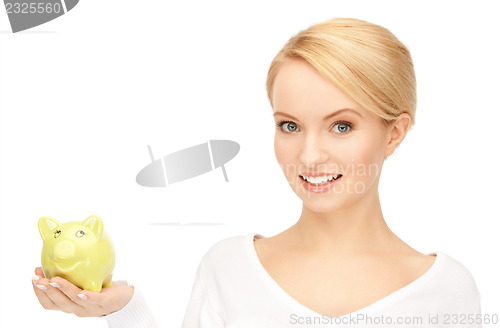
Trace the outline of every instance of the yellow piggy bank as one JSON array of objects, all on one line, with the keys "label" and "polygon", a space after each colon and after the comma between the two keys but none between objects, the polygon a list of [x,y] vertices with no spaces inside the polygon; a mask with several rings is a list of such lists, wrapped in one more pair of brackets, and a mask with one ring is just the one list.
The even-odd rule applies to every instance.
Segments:
[{"label": "yellow piggy bank", "polygon": [[96,292],[100,292],[102,287],[110,287],[115,261],[115,256],[112,242],[109,236],[103,229],[102,219],[96,215],[91,215],[82,222],[73,221],[63,224],[50,217],[46,216],[40,218],[38,224],[39,231],[43,241],[41,261],[43,272],[47,279],[57,276],[62,277],[82,289]]}]

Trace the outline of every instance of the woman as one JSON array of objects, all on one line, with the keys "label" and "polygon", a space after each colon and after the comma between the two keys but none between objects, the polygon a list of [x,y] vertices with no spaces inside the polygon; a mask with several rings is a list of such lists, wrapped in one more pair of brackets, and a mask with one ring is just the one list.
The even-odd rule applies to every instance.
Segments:
[{"label": "woman", "polygon": [[[377,25],[354,19],[333,19],[312,26],[291,38],[273,60],[267,76],[267,90],[276,123],[275,146],[276,157],[289,184],[303,203],[302,214],[295,224],[279,234],[267,238],[255,233],[227,238],[213,245],[200,262],[188,307],[184,317],[183,327],[276,327],[304,324],[308,326],[333,324],[353,327],[390,324],[444,327],[453,324],[454,316],[480,315],[480,296],[473,277],[465,267],[448,255],[438,252],[426,255],[411,248],[391,231],[384,220],[379,199],[378,185],[384,160],[394,152],[415,122],[416,98],[416,80],[409,51],[390,31]],[[57,277],[52,279],[39,278],[33,285],[40,302],[45,308],[57,309],[83,316],[104,316],[112,327],[154,326],[153,321],[138,292],[127,286],[112,286],[99,294],[80,290],[63,279]],[[463,326],[482,327],[476,319]],[[38,267],[37,276],[43,275]]]}]

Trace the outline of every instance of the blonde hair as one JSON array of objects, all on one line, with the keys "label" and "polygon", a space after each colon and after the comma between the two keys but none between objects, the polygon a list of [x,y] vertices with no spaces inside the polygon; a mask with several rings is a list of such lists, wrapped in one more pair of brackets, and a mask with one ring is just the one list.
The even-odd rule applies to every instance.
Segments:
[{"label": "blonde hair", "polygon": [[323,76],[364,108],[380,116],[385,124],[389,124],[396,119],[399,114],[406,112],[411,117],[410,128],[415,124],[416,99],[416,79],[412,60],[408,49],[387,29],[378,25],[352,18],[335,18],[313,25],[291,37],[275,57],[270,66],[266,82],[267,94],[273,108],[273,102],[272,97],[275,78],[282,64],[291,59],[302,59],[311,65]]}]

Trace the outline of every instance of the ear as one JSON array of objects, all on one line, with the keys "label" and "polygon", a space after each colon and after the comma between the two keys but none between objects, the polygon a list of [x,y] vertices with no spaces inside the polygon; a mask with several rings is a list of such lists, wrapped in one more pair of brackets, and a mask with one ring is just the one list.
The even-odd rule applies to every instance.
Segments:
[{"label": "ear", "polygon": [[387,133],[387,141],[386,148],[384,153],[384,157],[386,158],[391,155],[403,140],[406,136],[411,122],[411,117],[406,113],[401,113],[398,117],[389,127]]},{"label": "ear", "polygon": [[85,226],[92,231],[99,240],[102,238],[103,232],[103,224],[102,220],[99,216],[95,215],[91,215],[81,223],[83,224],[81,225]]},{"label": "ear", "polygon": [[51,217],[47,216],[44,216],[40,218],[38,222],[38,226],[39,232],[42,238],[42,240],[45,240],[49,233],[56,228],[61,226],[61,223]]}]

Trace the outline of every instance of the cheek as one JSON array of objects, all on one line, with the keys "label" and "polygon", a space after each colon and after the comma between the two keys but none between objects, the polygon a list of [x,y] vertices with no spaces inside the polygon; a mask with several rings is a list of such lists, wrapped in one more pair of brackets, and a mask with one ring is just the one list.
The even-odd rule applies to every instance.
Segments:
[{"label": "cheek", "polygon": [[274,139],[274,149],[276,158],[279,163],[286,163],[289,158],[290,158],[290,155],[288,151],[290,147],[289,148],[289,143],[284,142],[277,134]]},{"label": "cheek", "polygon": [[281,167],[286,176],[291,170],[293,171],[297,154],[296,153],[297,147],[294,147],[293,143],[289,140],[284,140],[284,138],[276,134],[274,141],[274,148],[275,154],[277,161]]},{"label": "cheek", "polygon": [[377,136],[372,134],[374,137],[365,137],[355,140],[347,147],[343,150],[345,155],[345,160],[350,162],[345,162],[345,167],[348,168],[348,174],[356,178],[376,177],[380,172],[381,160],[383,163],[383,148],[381,143],[381,139]]}]

